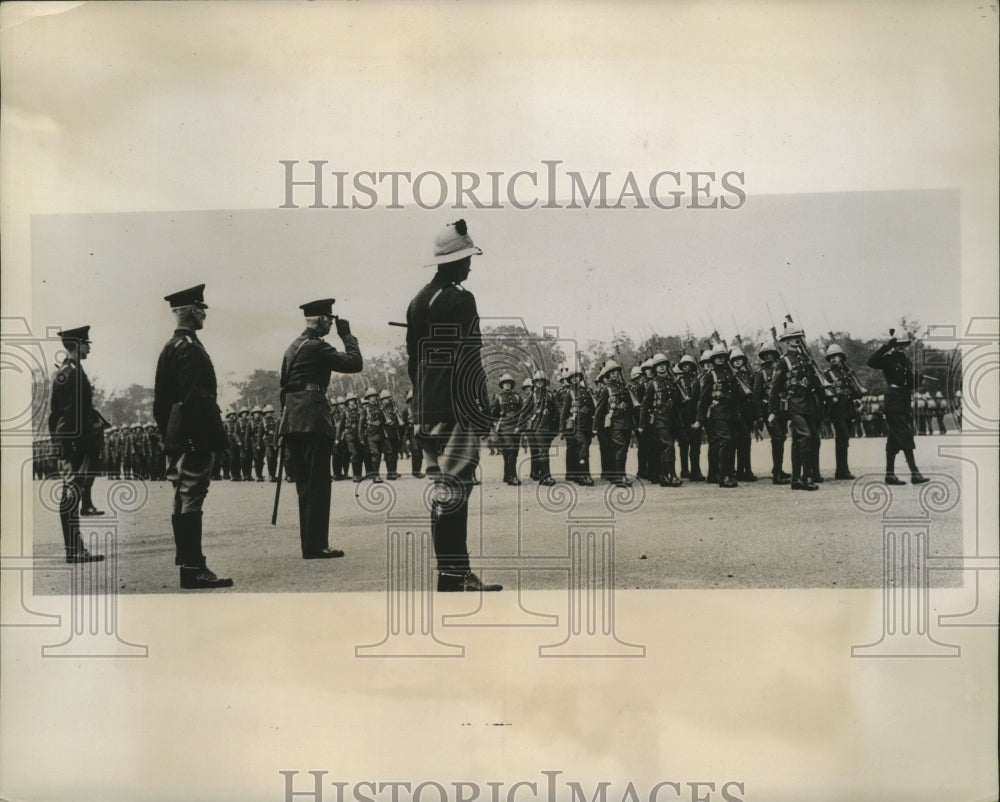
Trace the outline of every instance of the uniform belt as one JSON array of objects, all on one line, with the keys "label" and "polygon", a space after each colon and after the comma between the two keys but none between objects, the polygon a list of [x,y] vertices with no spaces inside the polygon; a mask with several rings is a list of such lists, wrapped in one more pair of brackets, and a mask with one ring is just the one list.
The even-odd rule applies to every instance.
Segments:
[{"label": "uniform belt", "polygon": [[326,388],[321,385],[313,383],[295,383],[286,385],[285,392],[295,392],[308,391],[325,392]]}]

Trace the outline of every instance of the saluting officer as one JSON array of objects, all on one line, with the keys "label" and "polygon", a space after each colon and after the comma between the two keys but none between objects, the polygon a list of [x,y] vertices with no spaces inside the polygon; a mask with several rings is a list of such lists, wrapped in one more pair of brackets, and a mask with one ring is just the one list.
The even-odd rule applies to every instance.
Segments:
[{"label": "saluting officer", "polygon": [[203,504],[208,492],[215,450],[225,447],[226,436],[217,402],[217,383],[213,363],[196,333],[203,328],[206,315],[202,284],[164,297],[176,319],[177,327],[160,354],[156,370],[153,409],[154,418],[164,438],[164,451],[169,461],[167,476],[175,488],[172,521],[176,550],[175,563],[180,565],[180,587],[186,589],[232,587],[233,579],[216,577],[208,567],[202,550]]},{"label": "saluting officer", "polygon": [[582,486],[594,486],[594,481],[590,474],[589,449],[593,437],[594,415],[596,404],[593,394],[583,382],[584,374],[578,369],[567,373],[567,389],[562,405],[559,429],[566,442],[566,478]]},{"label": "saluting officer", "polygon": [[658,353],[649,360],[654,376],[647,384],[640,411],[639,436],[652,434],[656,439],[658,457],[650,467],[661,487],[680,487],[682,483],[676,474],[675,442],[681,435],[682,424],[680,414],[683,399],[679,387],[670,374],[671,368],[669,359],[663,353]]},{"label": "saluting officer", "polygon": [[[321,559],[343,557],[343,551],[329,548],[329,528],[331,491],[330,470],[334,428],[327,393],[331,372],[358,373],[363,369],[363,359],[356,339],[351,333],[348,320],[332,316],[333,298],[326,298],[301,305],[306,325],[304,331],[290,344],[283,357],[280,378],[282,413],[277,435],[288,445],[298,497],[301,550],[304,559]],[[322,339],[329,333],[334,320],[345,349],[343,354]]]},{"label": "saluting officer", "polygon": [[884,416],[888,431],[886,446],[886,460],[885,483],[891,485],[901,485],[906,484],[895,475],[895,458],[899,451],[903,451],[907,464],[911,471],[911,484],[921,484],[929,480],[920,473],[915,461],[914,429],[911,404],[911,393],[914,386],[913,367],[905,352],[910,343],[910,339],[898,340],[892,335],[888,342],[879,348],[868,360],[868,366],[882,371],[887,384],[887,391],[884,398]]},{"label": "saluting officer", "polygon": [[59,449],[58,468],[62,481],[59,514],[67,563],[84,563],[104,560],[104,556],[90,553],[85,546],[80,531],[80,515],[84,482],[90,471],[98,441],[95,425],[97,414],[93,408],[93,394],[92,387],[81,364],[90,354],[89,325],[78,328],[65,329],[59,333],[66,355],[54,378],[48,427],[52,439]]}]

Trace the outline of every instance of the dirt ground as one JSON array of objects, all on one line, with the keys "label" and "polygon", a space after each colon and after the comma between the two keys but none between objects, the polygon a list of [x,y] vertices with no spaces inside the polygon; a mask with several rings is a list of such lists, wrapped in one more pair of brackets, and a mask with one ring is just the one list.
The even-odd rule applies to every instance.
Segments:
[{"label": "dirt ground", "polygon": [[[501,483],[502,459],[483,450],[483,480],[470,504],[470,551],[487,555],[551,556],[551,570],[492,568],[480,571],[486,579],[528,589],[564,589],[569,528],[614,532],[615,588],[870,588],[882,585],[882,524],[879,512],[862,512],[853,499],[851,481],[833,481],[834,442],[823,440],[820,468],[828,480],[814,493],[771,484],[769,441],[753,445],[752,463],[761,481],[726,490],[699,482],[672,489],[637,482],[633,494],[618,495],[603,481],[588,489],[562,484],[547,489],[527,480],[527,454],[521,453],[523,486],[516,488]],[[303,561],[300,555],[294,485],[283,485],[277,526],[270,525],[275,484],[213,482],[205,506],[203,551],[216,574],[234,578],[235,587],[210,593],[378,591],[386,587],[388,531],[419,527],[419,519],[405,525],[385,518],[426,517],[424,499],[430,482],[404,474],[399,481],[376,484],[333,483],[330,544],[347,552],[343,559]],[[119,593],[180,593],[170,523],[172,488],[168,483],[112,482],[101,478],[94,487],[94,502],[110,513],[109,494],[134,511],[82,519],[96,531],[116,533]],[[40,564],[33,572],[35,594],[69,594],[73,573],[58,561],[63,551],[56,514],[39,501],[52,493],[53,480],[35,481],[34,553]],[[917,437],[917,459],[923,473],[960,483],[960,461],[938,455],[938,447],[958,440],[956,434]],[[958,555],[962,549],[961,505],[932,516],[929,555]],[[850,466],[859,480],[873,481],[884,471],[884,439],[852,440]],[[920,487],[893,488],[893,515],[920,514]],[[931,572],[934,586],[957,584],[960,571]],[[564,463],[555,443],[552,464],[554,472]],[[909,479],[900,455],[896,473]],[[634,476],[635,452],[631,449],[628,471]],[[379,506],[391,498],[391,510]]]}]

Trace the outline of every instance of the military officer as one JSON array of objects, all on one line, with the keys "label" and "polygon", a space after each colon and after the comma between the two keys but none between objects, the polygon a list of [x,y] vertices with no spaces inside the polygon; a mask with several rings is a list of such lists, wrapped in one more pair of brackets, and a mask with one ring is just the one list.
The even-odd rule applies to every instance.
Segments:
[{"label": "military officer", "polygon": [[820,443],[819,424],[822,411],[823,388],[815,371],[805,353],[805,336],[803,330],[796,328],[786,328],[779,339],[788,344],[788,349],[776,365],[769,398],[770,409],[768,422],[773,425],[777,418],[777,410],[787,410],[792,436],[791,459],[792,467],[791,490],[817,491],[818,455]]},{"label": "military officer", "polygon": [[62,330],[59,335],[66,354],[54,378],[48,426],[50,434],[59,451],[58,468],[62,483],[62,491],[59,504],[59,515],[67,563],[84,563],[102,561],[104,556],[90,553],[83,542],[79,521],[85,480],[89,473],[99,444],[97,428],[100,424],[93,406],[93,389],[81,364],[90,354],[89,326]]},{"label": "military officer", "polygon": [[858,407],[861,397],[861,389],[847,363],[847,357],[840,345],[832,342],[825,352],[825,358],[829,365],[827,375],[833,387],[834,396],[829,411],[830,420],[834,428],[836,469],[834,479],[851,480],[855,478],[848,467],[848,451],[854,422],[858,415]]},{"label": "military officer", "polygon": [[[791,476],[783,470],[784,447],[787,437],[788,420],[786,411],[781,409],[772,409],[770,405],[770,391],[777,362],[781,355],[777,347],[772,344],[762,343],[757,351],[762,365],[754,376],[753,395],[753,406],[755,419],[763,421],[769,433],[772,459],[772,483],[778,485],[790,484]],[[774,412],[773,420],[770,416]]]},{"label": "military officer", "polygon": [[920,473],[915,460],[915,448],[911,396],[914,386],[913,366],[905,352],[910,343],[910,339],[897,340],[890,330],[890,339],[868,359],[868,366],[882,371],[887,385],[884,403],[884,417],[888,430],[886,446],[886,460],[885,483],[889,485],[901,485],[906,484],[895,475],[895,457],[901,450],[911,471],[911,484],[921,484],[929,480]]},{"label": "military officer", "polygon": [[613,360],[608,360],[602,371],[605,383],[599,390],[595,404],[595,419],[598,430],[606,431],[609,463],[608,478],[613,484],[620,487],[629,487],[633,484],[626,476],[626,463],[633,425],[635,407],[630,389],[625,382],[621,367]]},{"label": "military officer", "polygon": [[590,474],[589,451],[593,436],[595,403],[593,392],[583,383],[584,373],[578,369],[567,373],[567,390],[562,404],[559,429],[566,442],[566,479],[582,486],[594,486],[594,481]]},{"label": "military officer", "polygon": [[551,475],[549,451],[558,427],[558,412],[555,394],[548,389],[549,382],[544,372],[540,370],[534,373],[532,392],[526,399],[519,416],[517,430],[525,433],[528,439],[531,456],[531,470],[530,477],[543,485],[551,485],[556,483]]},{"label": "military officer", "polygon": [[471,571],[467,540],[468,504],[480,455],[480,438],[490,431],[492,423],[486,374],[482,364],[482,341],[478,312],[473,294],[461,286],[471,271],[471,256],[483,253],[473,242],[463,219],[445,227],[435,238],[433,265],[438,272],[413,298],[407,310],[407,335],[408,373],[414,391],[414,419],[418,442],[439,467],[440,476],[432,506],[432,534],[438,569],[438,591],[500,591],[503,586],[484,583]]},{"label": "military officer", "polygon": [[154,418],[164,438],[164,451],[169,461],[167,476],[175,488],[172,521],[176,550],[175,563],[180,565],[180,587],[186,589],[232,587],[233,579],[217,577],[208,567],[202,550],[203,504],[209,488],[214,451],[226,446],[226,436],[217,402],[217,384],[213,363],[196,333],[203,328],[206,315],[202,284],[164,297],[176,319],[176,330],[159,355],[156,371],[153,408]]},{"label": "military officer", "polygon": [[[329,548],[329,526],[331,493],[330,470],[334,430],[330,405],[326,395],[332,371],[357,374],[364,366],[357,339],[351,334],[349,321],[332,315],[333,298],[327,298],[301,304],[307,327],[291,344],[283,356],[280,378],[282,414],[277,434],[288,444],[298,496],[301,550],[304,560],[343,557],[343,551]],[[342,353],[323,340],[334,323],[346,351]]]},{"label": "military officer", "polygon": [[521,484],[517,474],[517,453],[519,436],[517,431],[519,416],[522,409],[522,398],[514,389],[515,383],[512,374],[506,373],[499,378],[499,391],[494,397],[491,409],[491,414],[495,420],[494,429],[497,445],[503,460],[503,481],[509,485],[516,486]]}]

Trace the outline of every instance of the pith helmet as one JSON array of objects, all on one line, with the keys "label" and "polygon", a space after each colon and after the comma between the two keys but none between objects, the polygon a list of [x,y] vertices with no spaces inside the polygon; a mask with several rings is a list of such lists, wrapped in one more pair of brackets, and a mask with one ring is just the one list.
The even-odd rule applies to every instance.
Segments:
[{"label": "pith helmet", "polygon": [[532,382],[539,381],[549,382],[543,370],[538,370],[533,374],[532,378]]},{"label": "pith helmet", "polygon": [[530,377],[523,380],[522,385],[522,389],[529,388],[532,386],[532,380]]},{"label": "pith helmet", "polygon": [[270,404],[266,404],[263,408],[263,413],[268,414],[268,413],[272,413],[275,411],[273,406]]},{"label": "pith helmet", "polygon": [[252,407],[251,414],[262,414],[263,410],[262,409],[259,405]]},{"label": "pith helmet", "polygon": [[346,397],[345,399],[345,403],[349,401],[353,400],[357,401],[358,399],[357,395],[353,392],[349,392]]},{"label": "pith helmet", "polygon": [[744,360],[748,359],[745,354],[739,347],[735,347],[730,350],[729,355],[731,361],[739,358]]},{"label": "pith helmet", "polygon": [[630,371],[630,379],[634,379],[642,375],[642,369],[638,366],[633,366]]},{"label": "pith helmet", "polygon": [[615,360],[609,359],[605,364],[602,370],[602,374],[606,379],[613,371],[621,371],[621,367]]},{"label": "pith helmet", "polygon": [[783,342],[796,339],[805,339],[804,331],[801,328],[795,327],[790,328],[786,327],[778,339]]},{"label": "pith helmet", "polygon": [[699,364],[706,364],[711,362],[712,353],[711,349],[704,349],[699,359]]},{"label": "pith helmet", "polygon": [[773,344],[765,343],[761,343],[758,349],[758,355],[762,356],[766,353],[771,353],[776,355],[780,355],[779,351]]},{"label": "pith helmet", "polygon": [[466,222],[461,219],[453,223],[449,223],[436,237],[434,244],[434,260],[424,266],[428,267],[458,261],[468,256],[482,254],[482,250],[475,245],[468,234]]},{"label": "pith helmet", "polygon": [[715,358],[721,356],[725,357],[728,361],[729,357],[729,353],[725,346],[720,343],[713,348],[710,353],[710,358],[714,361]]},{"label": "pith helmet", "polygon": [[640,368],[643,371],[648,370],[652,370],[654,365],[653,359],[651,358],[646,360],[641,363]]},{"label": "pith helmet", "polygon": [[665,354],[657,353],[648,361],[649,367],[654,369],[661,364],[670,364],[670,360]]},{"label": "pith helmet", "polygon": [[391,399],[391,394],[389,390],[383,389],[378,396],[380,400]]},{"label": "pith helmet", "polygon": [[678,363],[678,367],[688,364],[696,366],[697,364],[694,358],[688,354],[684,354],[680,359]]},{"label": "pith helmet", "polygon": [[842,355],[846,360],[846,355],[842,348],[836,343],[832,343],[828,348],[825,354],[825,358],[828,360],[835,355]]},{"label": "pith helmet", "polygon": [[240,408],[239,413],[241,415],[247,415],[251,412],[250,411],[249,407],[245,407]]},{"label": "pith helmet", "polygon": [[371,397],[378,397],[378,392],[375,388],[370,386],[366,390],[364,396],[365,400]]},{"label": "pith helmet", "polygon": [[508,373],[504,373],[499,379],[498,384],[502,388],[505,382],[509,382],[513,386],[515,382],[514,378]]}]

